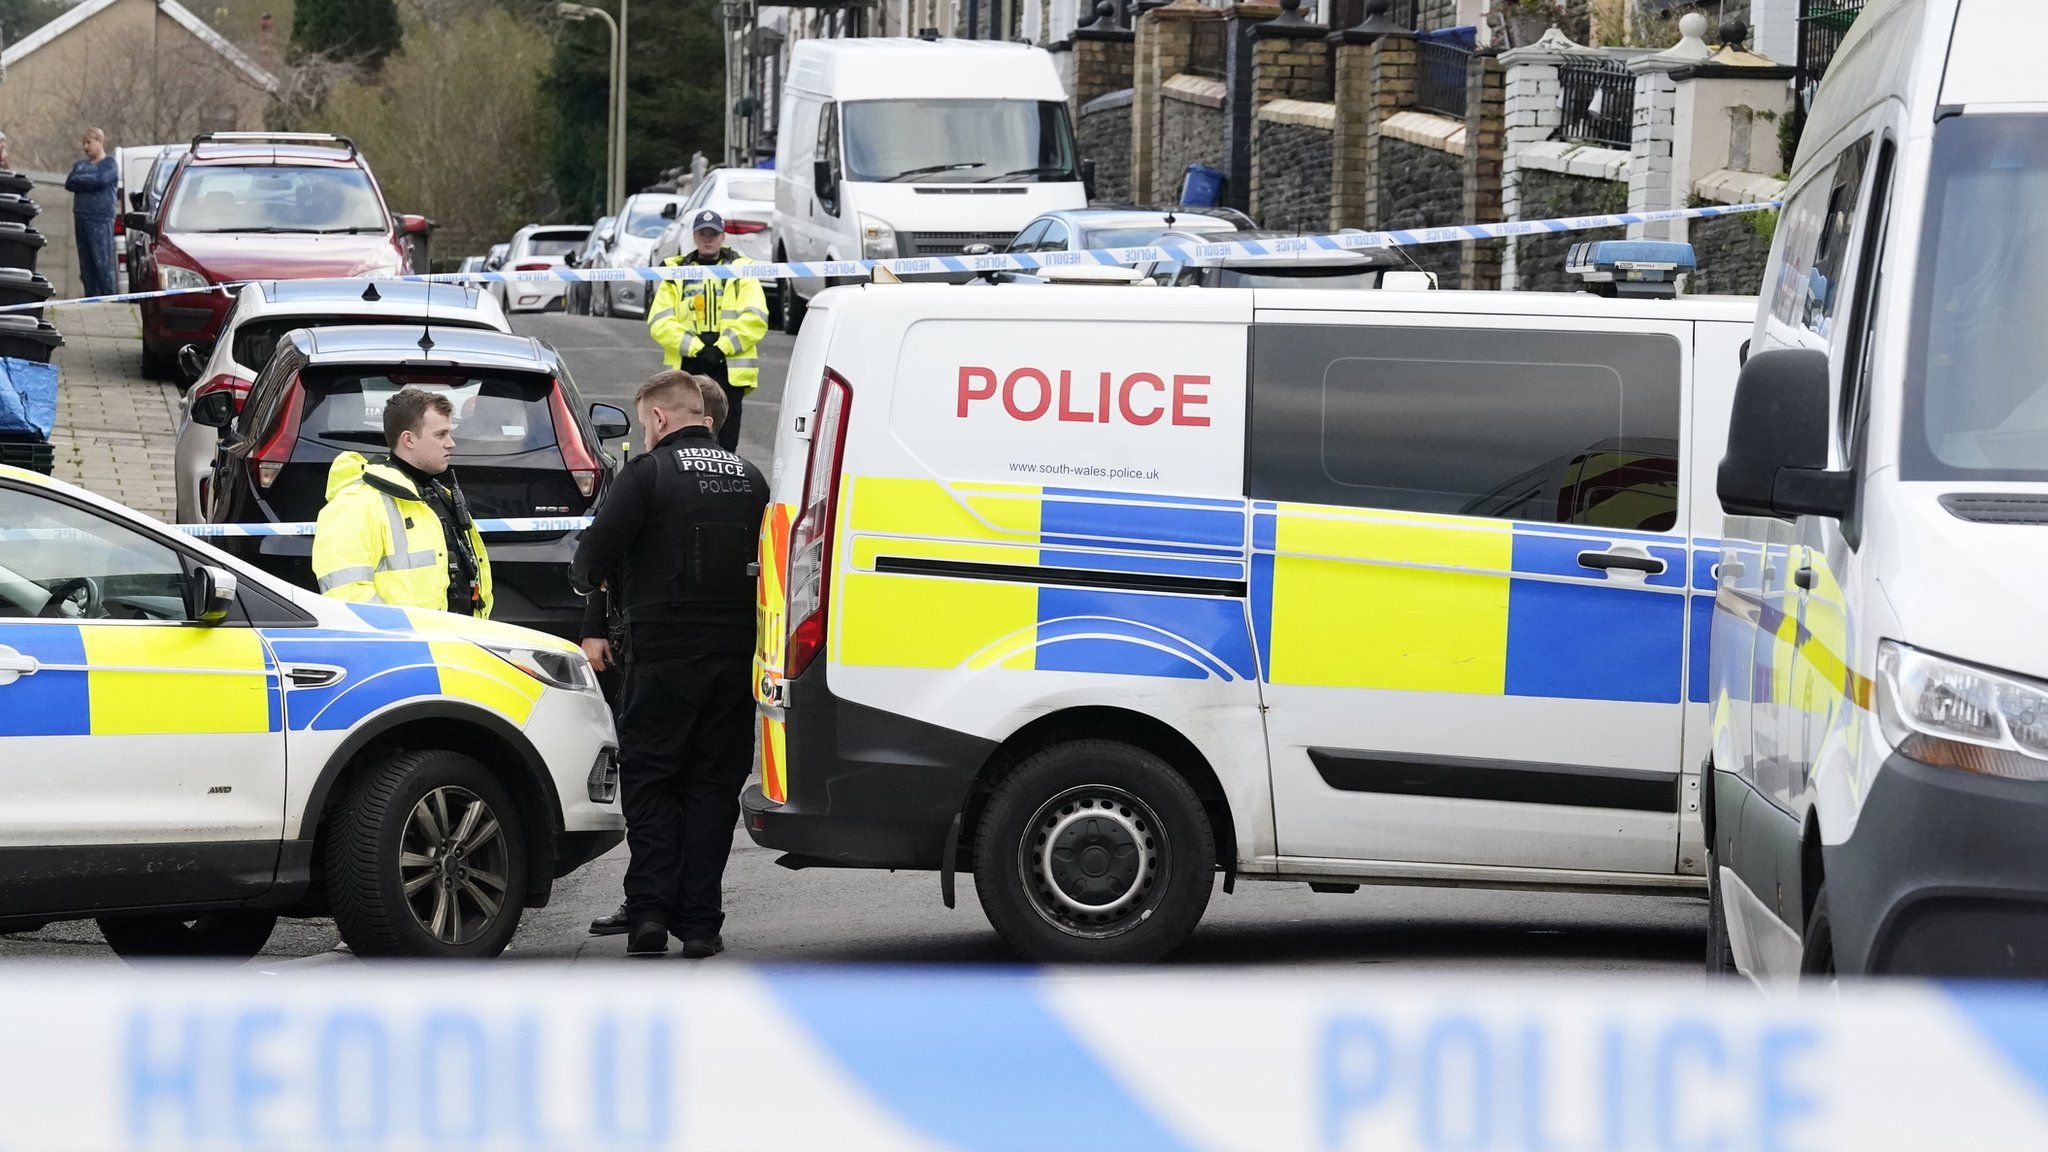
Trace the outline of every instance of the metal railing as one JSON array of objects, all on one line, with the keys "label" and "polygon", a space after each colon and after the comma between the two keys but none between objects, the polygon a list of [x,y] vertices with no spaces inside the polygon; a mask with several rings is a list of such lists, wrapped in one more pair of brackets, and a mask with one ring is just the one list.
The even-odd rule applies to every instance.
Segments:
[{"label": "metal railing", "polygon": [[1795,94],[1797,101],[1797,119],[1802,124],[1813,95],[1853,23],[1867,4],[1867,0],[1802,0],[1797,46]]},{"label": "metal railing", "polygon": [[1230,21],[1226,19],[1206,19],[1194,22],[1191,29],[1190,56],[1187,71],[1192,74],[1217,79],[1225,79],[1227,59],[1227,32]]},{"label": "metal railing", "polygon": [[1631,148],[1635,97],[1635,78],[1623,61],[1606,59],[1572,59],[1558,67],[1563,106],[1561,136],[1569,141],[1619,149]]},{"label": "metal railing", "polygon": [[1472,52],[1453,42],[1425,40],[1418,41],[1416,104],[1419,109],[1462,120],[1467,115],[1467,68]]}]

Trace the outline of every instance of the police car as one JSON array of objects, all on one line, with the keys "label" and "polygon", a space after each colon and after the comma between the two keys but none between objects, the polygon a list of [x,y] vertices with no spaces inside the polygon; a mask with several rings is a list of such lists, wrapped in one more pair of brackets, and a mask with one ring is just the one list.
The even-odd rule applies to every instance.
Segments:
[{"label": "police car", "polygon": [[256,954],[280,915],[330,915],[358,955],[492,957],[507,945],[525,908],[545,904],[553,882],[621,841],[612,722],[587,663],[571,643],[523,629],[431,611],[339,602],[306,593],[110,501],[37,474],[0,466],[0,931],[93,916],[114,949],[126,956]]},{"label": "police car", "polygon": [[799,865],[917,868],[973,871],[982,907],[1002,936],[1027,955],[1051,960],[1156,958],[1187,938],[1210,900],[1213,873],[1351,891],[1368,882],[1702,896],[1705,884],[1699,805],[1707,729],[1705,654],[1719,516],[1712,480],[1753,298],[1605,299],[1589,294],[1070,287],[1056,292],[965,292],[896,284],[821,293],[795,347],[779,423],[759,588],[763,778],[743,799],[749,834]]}]

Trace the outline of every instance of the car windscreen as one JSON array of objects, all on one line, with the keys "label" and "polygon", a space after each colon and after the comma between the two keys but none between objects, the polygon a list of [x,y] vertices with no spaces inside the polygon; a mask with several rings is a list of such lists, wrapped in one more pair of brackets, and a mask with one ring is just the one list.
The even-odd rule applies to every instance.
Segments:
[{"label": "car windscreen", "polygon": [[376,190],[365,171],[351,167],[298,167],[282,165],[220,166],[188,166],[167,208],[164,226],[169,231],[204,233],[381,233],[389,228]]},{"label": "car windscreen", "polygon": [[724,183],[725,196],[732,201],[772,202],[775,198],[775,185],[772,177],[763,175],[750,175],[742,177],[730,177]]},{"label": "car windscreen", "polygon": [[160,203],[181,158],[187,150],[183,148],[165,149],[149,171],[146,207],[153,212]]},{"label": "car windscreen", "polygon": [[2048,114],[1990,114],[1947,117],[1937,125],[1920,246],[1901,450],[1902,478],[2048,482],[2048,324],[2048,225],[2040,210],[2048,200]]},{"label": "car windscreen", "polygon": [[[260,372],[268,363],[284,335],[292,330],[354,325],[399,324],[422,317],[401,315],[357,316],[336,314],[263,317],[245,322],[235,328],[229,353],[237,364],[253,372]],[[432,318],[434,325],[461,328],[490,328],[467,319],[436,315]]]},{"label": "car windscreen", "polygon": [[843,150],[847,178],[853,181],[983,183],[1024,182],[1070,182],[1078,179],[1065,102],[980,99],[914,99],[849,102],[843,106]]},{"label": "car windscreen", "polygon": [[304,374],[305,400],[300,433],[327,443],[384,449],[383,414],[386,402],[403,387],[416,386],[445,396],[452,402],[456,457],[508,456],[552,446],[557,442],[549,400],[552,384],[547,377],[535,374],[452,370],[424,371],[350,368],[311,369]]},{"label": "car windscreen", "polygon": [[537,256],[565,256],[579,250],[588,237],[586,233],[551,233],[534,235],[526,241],[522,254]]},{"label": "car windscreen", "polygon": [[1359,269],[1338,267],[1304,267],[1293,269],[1247,269],[1225,268],[1207,269],[1206,281],[1210,286],[1237,288],[1322,289],[1373,289],[1379,286],[1382,269]]},{"label": "car windscreen", "polygon": [[663,215],[664,208],[681,202],[675,200],[641,198],[634,200],[626,216],[625,229],[626,234],[637,238],[650,239],[658,237],[672,219]]}]

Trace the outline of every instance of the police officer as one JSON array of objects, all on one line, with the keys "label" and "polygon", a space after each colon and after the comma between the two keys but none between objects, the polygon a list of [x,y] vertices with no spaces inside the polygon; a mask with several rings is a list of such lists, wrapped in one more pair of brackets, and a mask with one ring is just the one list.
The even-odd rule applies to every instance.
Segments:
[{"label": "police officer", "polygon": [[618,717],[621,783],[630,858],[625,880],[629,955],[663,955],[670,934],[681,939],[685,957],[706,958],[722,950],[721,881],[739,811],[739,792],[753,764],[751,671],[754,623],[753,561],[769,490],[759,470],[717,443],[697,377],[665,370],[643,385],[634,399],[648,450],[624,466],[580,540],[571,568],[572,585],[585,594],[607,584],[626,624],[626,675]]},{"label": "police officer", "polygon": [[330,465],[326,503],[318,516],[311,563],[321,593],[343,600],[445,610],[465,615],[488,616],[493,599],[488,555],[449,464],[454,447],[452,402],[443,394],[407,386],[387,399],[382,418],[390,454],[371,462],[355,452],[340,453]]},{"label": "police officer", "polygon": [[[717,434],[718,442],[729,451],[737,451],[744,398],[758,383],[758,346],[768,329],[766,297],[757,278],[741,277],[690,281],[667,280],[660,283],[648,310],[649,335],[663,348],[666,366],[710,377],[724,388],[729,412]],[[690,223],[694,247],[688,252],[665,260],[665,266],[696,265],[745,265],[753,262],[725,244],[725,223],[718,212],[705,208],[694,213]]]}]

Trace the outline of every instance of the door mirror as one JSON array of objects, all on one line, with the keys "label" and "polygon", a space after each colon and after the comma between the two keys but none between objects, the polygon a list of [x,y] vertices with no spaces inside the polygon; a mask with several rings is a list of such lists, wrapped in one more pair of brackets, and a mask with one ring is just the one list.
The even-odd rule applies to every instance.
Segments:
[{"label": "door mirror", "polygon": [[1732,515],[1773,517],[1788,520],[1807,514],[1843,519],[1851,509],[1855,488],[1853,472],[1826,470],[1830,416],[1828,355],[1815,349],[1774,349],[1754,354],[1742,368],[1735,393],[1727,450],[1719,467],[1717,491],[1725,511]]},{"label": "door mirror", "polygon": [[188,379],[197,379],[203,372],[209,353],[195,344],[185,344],[178,353],[178,363],[181,370]]},{"label": "door mirror", "polygon": [[401,214],[396,217],[396,221],[401,232],[407,235],[425,235],[431,233],[436,226],[434,221],[422,215],[412,214]]},{"label": "door mirror", "polygon": [[663,205],[661,217],[666,220],[673,220],[679,218],[681,205],[679,202],[671,201]]},{"label": "door mirror", "polygon": [[225,569],[208,565],[199,565],[190,570],[185,581],[186,611],[189,620],[210,625],[220,623],[226,619],[235,602],[237,591],[237,577]]},{"label": "door mirror", "polygon": [[154,236],[156,230],[154,221],[148,213],[139,211],[132,211],[123,215],[122,222],[125,230]]},{"label": "door mirror", "polygon": [[1079,165],[1080,176],[1084,191],[1084,197],[1091,202],[1095,199],[1096,177],[1096,166],[1093,158],[1083,158]]},{"label": "door mirror", "polygon": [[218,389],[198,395],[192,402],[190,417],[197,424],[217,428],[226,428],[234,420],[235,412],[233,393],[226,389]]},{"label": "door mirror", "polygon": [[141,211],[146,205],[146,191],[142,190],[129,192],[130,209]]},{"label": "door mirror", "polygon": [[591,406],[590,415],[593,431],[600,440],[609,440],[626,436],[631,428],[627,413],[621,408],[609,404],[597,403]]}]

